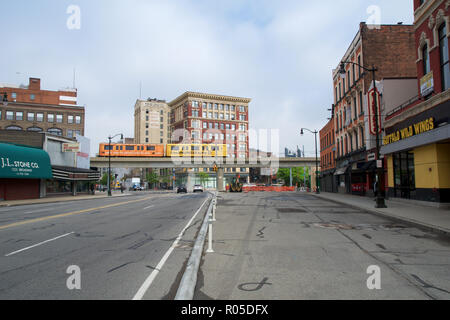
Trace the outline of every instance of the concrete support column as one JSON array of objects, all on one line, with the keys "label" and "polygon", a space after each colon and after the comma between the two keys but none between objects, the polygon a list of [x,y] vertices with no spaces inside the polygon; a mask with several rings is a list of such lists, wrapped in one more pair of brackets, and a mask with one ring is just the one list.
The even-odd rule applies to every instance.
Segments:
[{"label": "concrete support column", "polygon": [[74,181],[70,184],[72,184],[72,196],[76,196],[77,194],[77,183],[78,185],[77,181]]},{"label": "concrete support column", "polygon": [[42,179],[40,181],[40,198],[45,198],[46,196],[46,180]]},{"label": "concrete support column", "polygon": [[312,167],[310,168],[311,182],[311,191],[312,193],[315,189],[317,185],[316,182],[316,167]]},{"label": "concrete support column", "polygon": [[225,191],[224,184],[224,169],[222,168],[218,168],[217,175],[217,189],[220,193],[221,192]]},{"label": "concrete support column", "polygon": [[290,168],[290,187],[294,186],[293,185],[293,177],[292,168]]}]

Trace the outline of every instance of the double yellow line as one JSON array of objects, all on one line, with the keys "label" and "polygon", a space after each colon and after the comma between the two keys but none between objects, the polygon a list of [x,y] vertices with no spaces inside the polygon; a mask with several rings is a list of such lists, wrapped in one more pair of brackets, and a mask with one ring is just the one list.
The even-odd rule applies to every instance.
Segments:
[{"label": "double yellow line", "polygon": [[77,211],[66,213],[43,217],[14,223],[6,225],[0,226],[0,230],[2,230],[10,228],[24,225],[29,224],[55,219],[71,216],[85,213],[98,210],[104,209],[121,206],[132,203],[134,203],[146,201],[152,199],[152,197],[148,197],[143,199],[123,202],[118,203],[104,206]]}]

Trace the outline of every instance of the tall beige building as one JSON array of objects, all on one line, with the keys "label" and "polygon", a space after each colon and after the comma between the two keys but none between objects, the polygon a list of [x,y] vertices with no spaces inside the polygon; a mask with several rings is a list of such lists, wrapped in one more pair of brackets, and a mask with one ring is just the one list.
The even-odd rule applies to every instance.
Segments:
[{"label": "tall beige building", "polygon": [[142,144],[148,143],[153,144],[166,144],[170,142],[170,137],[171,133],[170,128],[170,108],[165,100],[150,99],[146,100],[137,100],[135,106],[135,143]]}]

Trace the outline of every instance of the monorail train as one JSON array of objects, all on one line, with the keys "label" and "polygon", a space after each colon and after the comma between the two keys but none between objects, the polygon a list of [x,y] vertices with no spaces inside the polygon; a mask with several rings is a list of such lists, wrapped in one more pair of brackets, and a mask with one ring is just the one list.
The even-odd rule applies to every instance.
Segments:
[{"label": "monorail train", "polygon": [[112,157],[184,157],[188,156],[193,157],[227,157],[227,146],[223,144],[170,144],[166,145],[158,144],[111,144],[103,143],[99,145],[99,157],[108,157],[109,155]]}]

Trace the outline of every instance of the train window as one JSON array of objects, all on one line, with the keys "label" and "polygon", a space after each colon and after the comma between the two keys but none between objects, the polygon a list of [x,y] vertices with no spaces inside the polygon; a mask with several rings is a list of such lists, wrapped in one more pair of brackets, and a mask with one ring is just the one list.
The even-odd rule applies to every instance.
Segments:
[{"label": "train window", "polygon": [[201,150],[200,149],[198,146],[194,146],[193,145],[192,150],[197,151]]},{"label": "train window", "polygon": [[171,149],[173,151],[178,151],[179,149],[179,147],[177,146],[172,146]]},{"label": "train window", "polygon": [[119,150],[119,146],[116,146],[116,150]]},{"label": "train window", "polygon": [[104,148],[104,150],[113,150],[112,147],[113,146],[105,145]]},{"label": "train window", "polygon": [[135,150],[134,146],[126,146],[125,150],[126,149],[128,151],[134,151]]},{"label": "train window", "polygon": [[211,146],[211,151],[216,151],[216,147],[214,145],[212,148]]},{"label": "train window", "polygon": [[147,146],[147,151],[155,151],[155,146]]},{"label": "train window", "polygon": [[122,151],[123,150],[123,146],[120,146],[120,150]]}]

